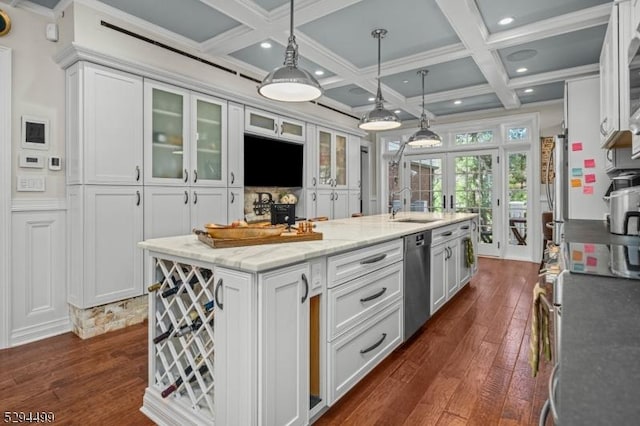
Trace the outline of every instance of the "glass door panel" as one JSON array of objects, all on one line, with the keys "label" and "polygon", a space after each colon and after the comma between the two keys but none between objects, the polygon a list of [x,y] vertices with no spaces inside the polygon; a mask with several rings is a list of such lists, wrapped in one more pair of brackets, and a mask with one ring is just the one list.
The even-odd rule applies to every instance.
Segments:
[{"label": "glass door panel", "polygon": [[336,186],[346,186],[347,182],[347,140],[346,136],[340,135],[335,135],[336,153],[335,152],[336,159],[336,167],[335,172]]},{"label": "glass door panel", "polygon": [[319,163],[319,185],[330,185],[331,175],[331,162],[332,140],[332,136],[329,132],[319,131],[319,155],[318,159]]},{"label": "glass door panel", "polygon": [[304,141],[305,139],[304,131],[305,127],[303,123],[296,123],[292,121],[285,119],[281,119],[281,130],[280,134],[291,139],[301,140]]},{"label": "glass door panel", "polygon": [[443,157],[435,157],[429,158],[412,159],[407,162],[411,192],[410,210],[420,212],[444,212],[443,199],[444,194],[443,189]]},{"label": "glass door panel", "polygon": [[183,171],[184,142],[183,138],[184,130],[183,124],[184,120],[184,96],[155,88],[152,89],[152,177],[159,178],[183,179]]},{"label": "glass door panel", "polygon": [[528,246],[528,241],[527,237],[528,225],[527,209],[528,203],[529,189],[527,183],[527,177],[528,165],[526,152],[512,152],[507,155],[508,178],[509,186],[507,190],[507,218],[508,216],[507,242],[509,246]]},{"label": "glass door panel", "polygon": [[276,118],[251,112],[249,115],[249,126],[257,128],[272,131],[277,134],[277,127]]},{"label": "glass door panel", "polygon": [[196,168],[198,175],[198,179],[220,181],[222,178],[222,106],[217,104],[198,99],[196,103],[197,114],[196,118],[197,134]]}]

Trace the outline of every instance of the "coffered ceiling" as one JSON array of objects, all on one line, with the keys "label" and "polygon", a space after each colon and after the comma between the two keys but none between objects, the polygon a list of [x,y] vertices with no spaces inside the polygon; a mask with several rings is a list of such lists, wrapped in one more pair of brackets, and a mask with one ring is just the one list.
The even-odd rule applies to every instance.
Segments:
[{"label": "coffered ceiling", "polygon": [[[400,111],[402,120],[416,119],[421,113],[421,82],[418,70],[429,69],[426,81],[426,107],[431,117],[494,108],[513,110],[525,104],[562,99],[564,79],[597,73],[599,56],[613,0],[296,0],[294,17],[301,67],[316,73],[325,92],[321,102],[357,117],[372,108],[376,85],[377,63],[377,41],[370,36],[373,29],[386,28],[389,34],[382,40],[382,92],[388,108]],[[106,11],[158,35],[173,38],[177,48],[186,43],[200,50],[203,57],[213,61],[219,57],[242,72],[260,80],[272,69],[282,64],[289,31],[289,0],[77,0]],[[16,6],[54,15],[66,7],[72,0],[1,0]],[[512,22],[501,25],[500,19],[512,17]]]}]

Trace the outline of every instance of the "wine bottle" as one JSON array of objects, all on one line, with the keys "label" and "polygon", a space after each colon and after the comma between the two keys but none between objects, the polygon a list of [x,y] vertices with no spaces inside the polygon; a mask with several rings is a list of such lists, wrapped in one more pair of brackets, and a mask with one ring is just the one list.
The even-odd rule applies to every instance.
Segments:
[{"label": "wine bottle", "polygon": [[[172,276],[172,280],[173,280],[175,285],[172,287],[164,291],[161,295],[164,298],[166,298],[177,293],[182,287],[184,283],[183,281],[179,282],[174,278]],[[188,284],[193,288],[195,285],[199,283],[197,276],[194,275],[189,281]]]},{"label": "wine bottle", "polygon": [[163,333],[159,335],[158,335],[153,339],[153,343],[155,343],[156,344],[169,337],[173,331],[173,325],[170,325],[168,329]]},{"label": "wine bottle", "polygon": [[207,302],[202,305],[205,311],[206,314],[214,308],[215,304],[214,300],[212,300]]},{"label": "wine bottle", "polygon": [[[183,380],[181,375],[176,381],[161,392],[161,397],[165,398],[178,389],[182,384]],[[188,381],[192,382],[196,379],[196,375],[193,372],[193,368],[189,365],[184,371],[184,375],[188,377]],[[198,370],[198,371],[201,376],[205,374],[208,370],[207,364],[203,364]]]},{"label": "wine bottle", "polygon": [[161,282],[157,282],[153,284],[147,287],[149,288],[147,289],[149,293],[154,292],[161,288],[162,284]]}]

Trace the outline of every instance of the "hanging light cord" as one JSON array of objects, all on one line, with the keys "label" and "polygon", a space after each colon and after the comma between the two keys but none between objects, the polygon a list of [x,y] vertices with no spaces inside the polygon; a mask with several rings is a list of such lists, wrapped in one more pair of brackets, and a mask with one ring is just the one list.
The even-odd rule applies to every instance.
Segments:
[{"label": "hanging light cord", "polygon": [[288,44],[285,51],[285,59],[283,65],[291,67],[297,67],[298,57],[298,46],[295,38],[294,31],[294,0],[291,0],[290,5],[290,34],[288,40]]},{"label": "hanging light cord", "polygon": [[385,108],[383,107],[384,100],[382,96],[380,79],[381,71],[381,40],[384,35],[383,30],[374,30],[374,35],[378,40],[378,56],[377,79],[377,87],[376,104],[376,108],[381,109]]},{"label": "hanging light cord", "polygon": [[422,76],[422,111],[420,125],[421,125],[421,129],[427,129],[429,126],[429,121],[427,118],[425,111],[425,77],[428,72],[427,70],[422,70],[420,72]]}]

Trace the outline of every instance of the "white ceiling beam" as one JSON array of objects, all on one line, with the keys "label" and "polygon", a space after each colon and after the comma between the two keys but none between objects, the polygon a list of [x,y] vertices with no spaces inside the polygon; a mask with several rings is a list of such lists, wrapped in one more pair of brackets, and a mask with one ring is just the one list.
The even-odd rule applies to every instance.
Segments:
[{"label": "white ceiling beam", "polygon": [[348,84],[344,78],[338,75],[333,76],[329,77],[319,80],[319,82],[324,89],[326,90],[337,87],[341,87],[346,85]]},{"label": "white ceiling beam", "polygon": [[589,75],[599,74],[599,63],[564,69],[515,78],[509,81],[509,87],[513,89],[519,89],[527,87],[563,81],[573,78]]},{"label": "white ceiling beam", "polygon": [[508,87],[508,76],[497,53],[489,51],[486,45],[486,41],[488,37],[488,31],[486,27],[474,0],[435,0],[462,42],[472,54],[473,58],[486,79],[506,109],[519,108],[520,102],[514,90]]},{"label": "white ceiling beam", "polygon": [[545,38],[564,34],[596,26],[607,24],[609,19],[612,7],[610,3],[600,5],[529,24],[509,30],[503,31],[490,35],[487,40],[487,45],[492,49],[501,49],[531,42]]},{"label": "white ceiling beam", "polygon": [[15,7],[22,1],[20,0],[11,0],[9,3],[10,6]]},{"label": "white ceiling beam", "polygon": [[[294,24],[296,28],[305,24],[353,5],[359,3],[364,0],[308,0],[294,4]],[[272,22],[277,25],[289,28],[289,16],[290,6],[288,2],[270,12],[270,17]]]},{"label": "white ceiling beam", "polygon": [[229,17],[251,28],[259,28],[269,21],[269,15],[259,6],[254,2],[219,0],[199,0],[200,2]]},{"label": "white ceiling beam", "polygon": [[[482,84],[473,86],[450,90],[437,92],[425,95],[425,104],[461,99],[485,94],[494,93],[493,88],[488,84]],[[422,99],[421,95],[406,99],[408,104],[421,105]]]}]

